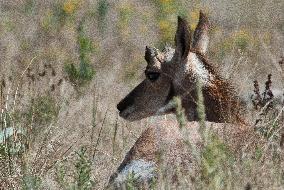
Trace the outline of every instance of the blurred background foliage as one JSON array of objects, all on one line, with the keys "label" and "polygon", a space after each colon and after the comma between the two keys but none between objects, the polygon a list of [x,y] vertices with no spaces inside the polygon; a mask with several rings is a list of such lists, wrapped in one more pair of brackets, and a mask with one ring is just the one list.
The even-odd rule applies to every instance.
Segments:
[{"label": "blurred background foliage", "polygon": [[[3,143],[4,136],[13,139],[15,151],[21,144],[16,137],[23,136],[25,147],[31,147],[23,157],[25,161],[34,164],[35,170],[25,178],[24,183],[39,185],[37,177],[42,177],[40,184],[46,184],[54,168],[53,166],[67,155],[73,158],[71,153],[77,150],[82,146],[93,147],[95,143],[104,153],[100,152],[100,156],[94,157],[92,167],[97,169],[91,174],[98,188],[102,187],[110,174],[140,133],[144,124],[129,124],[115,132],[120,134],[122,138],[116,141],[117,153],[114,157],[110,154],[113,129],[117,122],[116,103],[132,88],[144,78],[143,70],[146,66],[144,59],[144,50],[146,45],[155,46],[161,49],[167,44],[174,46],[174,38],[178,15],[187,19],[193,32],[197,24],[200,10],[208,14],[211,23],[210,34],[210,45],[208,56],[215,65],[219,67],[226,78],[231,78],[233,82],[237,84],[237,91],[242,95],[247,96],[253,89],[253,80],[265,81],[267,74],[272,73],[273,86],[283,90],[283,71],[279,65],[280,57],[284,56],[283,49],[284,40],[283,7],[283,0],[234,0],[230,1],[220,0],[147,0],[47,0],[43,1],[29,0],[20,0],[6,1],[0,1],[0,72],[1,90],[0,107],[2,112],[0,129],[2,160],[7,161],[12,159],[8,155],[7,142]],[[9,173],[1,173],[0,181],[12,173],[16,175],[19,171],[14,169],[23,161],[17,160],[2,170]],[[96,106],[96,113],[92,115],[93,106]],[[104,126],[103,131],[98,128],[99,124]],[[3,128],[8,130],[8,134],[4,134]],[[31,133],[35,129],[39,129],[38,133]],[[90,134],[90,139],[85,138],[86,134]],[[88,149],[84,153],[92,155]],[[86,165],[89,177],[89,164]],[[25,181],[35,178],[32,182]],[[29,137],[30,133],[36,136]],[[103,169],[107,162],[108,167]],[[93,121],[98,122],[93,125]]]}]

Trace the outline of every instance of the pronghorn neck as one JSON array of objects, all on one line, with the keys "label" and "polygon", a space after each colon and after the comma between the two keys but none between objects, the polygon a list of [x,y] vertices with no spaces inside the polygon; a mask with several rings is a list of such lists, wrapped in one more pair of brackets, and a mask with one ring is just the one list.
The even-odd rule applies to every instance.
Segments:
[{"label": "pronghorn neck", "polygon": [[188,57],[188,61],[185,67],[185,71],[189,76],[189,78],[192,78],[194,83],[199,83],[203,86],[209,86],[213,84],[214,77],[210,70],[208,70],[208,69],[203,61],[199,58],[201,56],[197,54],[192,52],[191,52]]},{"label": "pronghorn neck", "polygon": [[[239,122],[239,116],[241,105],[235,93],[234,89],[230,83],[219,75],[216,68],[208,61],[204,55],[197,51],[191,51],[188,57],[187,63],[185,67],[186,75],[184,81],[180,82],[183,84],[183,89],[181,89],[179,93],[182,100],[182,105],[185,110],[186,116],[189,121],[194,121],[198,120],[198,99],[197,88],[201,88],[203,99],[203,103],[205,108],[206,120],[214,122]],[[232,119],[232,115],[237,116]]]}]

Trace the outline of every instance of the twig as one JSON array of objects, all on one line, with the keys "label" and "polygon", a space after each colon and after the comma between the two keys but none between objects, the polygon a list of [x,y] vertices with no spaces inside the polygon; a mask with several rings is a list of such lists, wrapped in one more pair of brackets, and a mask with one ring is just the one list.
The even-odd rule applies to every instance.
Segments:
[{"label": "twig", "polygon": [[[278,119],[279,121],[279,117],[280,118],[282,113],[284,110],[284,105],[273,122],[273,124],[271,125],[274,126],[277,121]],[[283,127],[284,126],[280,127],[279,126],[278,130],[274,131],[274,133],[270,136],[269,140],[274,139],[271,137],[274,137]],[[272,131],[272,127],[271,127],[269,131],[268,130],[268,134]]]},{"label": "twig", "polygon": [[118,113],[116,116],[116,119],[114,127],[114,133],[112,141],[113,147],[112,146],[113,150],[113,155],[115,151],[114,152],[115,148],[115,144],[116,138],[118,127]]},{"label": "twig", "polygon": [[97,147],[99,143],[102,130],[106,119],[107,114],[109,110],[109,108],[107,108],[107,109],[104,116],[103,122],[102,122],[100,130],[98,136],[96,144],[94,148],[93,157],[92,155],[93,159],[94,159]]}]

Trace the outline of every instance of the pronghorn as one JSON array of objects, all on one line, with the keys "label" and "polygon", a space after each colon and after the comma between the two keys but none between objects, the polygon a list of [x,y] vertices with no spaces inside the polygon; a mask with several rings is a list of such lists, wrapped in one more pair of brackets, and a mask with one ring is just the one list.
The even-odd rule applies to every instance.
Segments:
[{"label": "pronghorn", "polygon": [[[195,143],[199,141],[197,130],[198,126],[197,95],[197,88],[201,88],[203,93],[206,119],[208,121],[205,126],[211,128],[225,139],[228,137],[228,141],[235,147],[242,147],[244,144],[241,138],[248,138],[251,130],[245,127],[237,127],[233,124],[223,124],[226,123],[242,123],[241,117],[242,105],[238,99],[230,83],[223,79],[217,72],[213,65],[209,63],[205,55],[207,51],[209,42],[209,22],[205,14],[200,11],[199,22],[191,40],[191,32],[189,31],[187,22],[178,16],[178,24],[175,36],[175,49],[167,47],[161,52],[157,49],[146,46],[145,57],[147,64],[145,72],[146,78],[125,97],[117,106],[120,116],[125,119],[131,121],[138,120],[155,115],[161,115],[175,112],[175,108],[168,105],[172,98],[176,96],[180,97],[188,121],[189,129],[191,134],[189,139]],[[193,162],[189,152],[184,151],[185,147],[182,136],[176,122],[168,121],[165,123],[159,123],[145,130],[128,153],[116,173],[112,175],[109,182],[110,186],[120,187],[125,181],[128,175],[132,173],[138,177],[141,183],[150,181],[157,176],[156,170],[159,163],[159,154],[162,148],[165,154],[169,158],[166,165],[169,167],[177,164],[182,166],[182,173],[194,173],[192,168]]]},{"label": "pronghorn", "polygon": [[[196,84],[199,80],[203,93],[206,116],[206,120],[214,122],[218,122],[235,121],[239,119],[238,114],[240,105],[231,84],[222,78],[217,72],[213,65],[209,63],[205,56],[209,42],[208,29],[209,31],[209,23],[207,18],[201,11],[199,22],[193,35],[193,39],[191,44],[191,34],[188,28],[187,22],[178,16],[178,25],[175,37],[175,41],[176,49],[166,47],[163,52],[159,52],[159,50],[154,48],[146,47],[145,58],[147,62],[147,66],[145,72],[146,78],[116,106],[120,112],[120,116],[129,121],[137,120],[158,114],[166,114],[175,110],[166,108],[169,101],[175,96],[181,97],[182,101],[182,105],[185,109],[186,114],[188,121],[193,121],[197,120],[196,88]],[[236,116],[234,119],[230,116]]]}]

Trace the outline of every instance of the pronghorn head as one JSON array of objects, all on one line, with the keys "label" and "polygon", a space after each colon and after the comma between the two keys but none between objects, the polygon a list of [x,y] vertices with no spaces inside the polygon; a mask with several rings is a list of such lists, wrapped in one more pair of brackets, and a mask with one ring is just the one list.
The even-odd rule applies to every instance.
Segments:
[{"label": "pronghorn head", "polygon": [[147,46],[145,52],[145,59],[147,62],[147,66],[145,72],[146,79],[144,80],[127,95],[117,106],[121,117],[130,121],[137,120],[158,114],[165,114],[174,111],[173,109],[165,109],[169,102],[173,96],[178,96],[182,97],[185,93],[190,93],[190,91],[194,90],[196,81],[201,81],[203,86],[207,86],[211,85],[211,81],[214,76],[210,72],[203,63],[204,61],[200,56],[205,54],[207,50],[209,39],[208,35],[209,25],[207,17],[201,12],[200,13],[199,22],[191,40],[191,33],[189,30],[187,22],[178,16],[178,24],[175,36],[175,49],[167,47],[161,52],[157,49],[153,48]]}]

